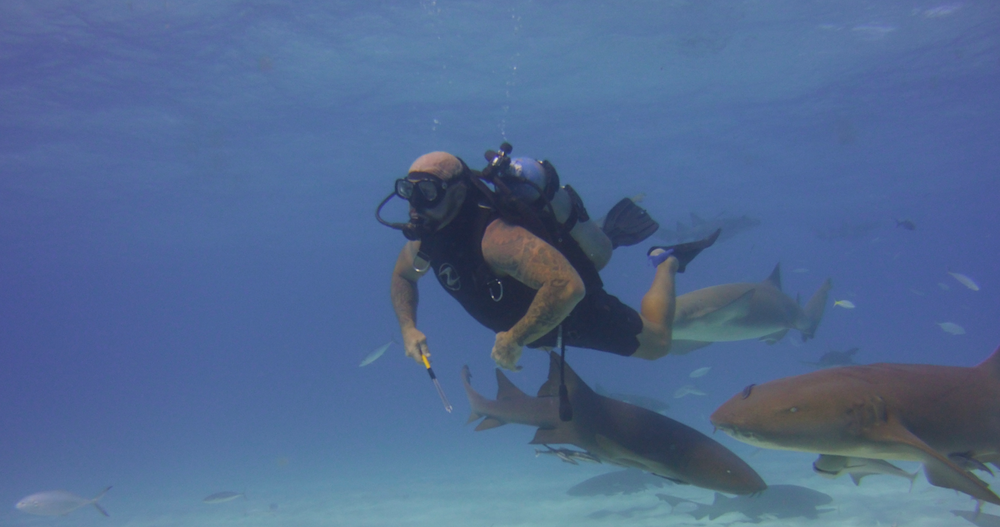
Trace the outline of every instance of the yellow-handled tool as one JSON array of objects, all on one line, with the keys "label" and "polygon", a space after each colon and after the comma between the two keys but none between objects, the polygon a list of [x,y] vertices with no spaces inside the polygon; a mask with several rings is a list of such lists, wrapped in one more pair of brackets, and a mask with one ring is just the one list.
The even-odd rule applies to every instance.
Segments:
[{"label": "yellow-handled tool", "polygon": [[452,412],[453,407],[449,402],[444,392],[442,387],[433,370],[426,355],[421,354],[421,357],[431,379],[434,384],[447,412]]}]

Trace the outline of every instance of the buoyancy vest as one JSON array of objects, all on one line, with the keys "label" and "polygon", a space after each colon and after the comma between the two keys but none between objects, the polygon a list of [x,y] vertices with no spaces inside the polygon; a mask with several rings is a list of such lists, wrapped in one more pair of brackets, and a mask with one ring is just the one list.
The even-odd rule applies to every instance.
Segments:
[{"label": "buoyancy vest", "polygon": [[494,221],[499,219],[520,225],[554,246],[569,261],[581,278],[588,293],[603,289],[603,283],[594,264],[568,232],[536,232],[541,222],[533,222],[534,226],[505,218],[501,213],[485,203],[475,190],[470,189],[459,213],[447,226],[421,240],[420,251],[430,264],[429,271],[434,273],[439,283],[471,315],[479,322],[495,332],[507,331],[523,317],[535,297],[536,290],[509,276],[496,276],[486,262],[482,252],[482,242],[486,228]]}]

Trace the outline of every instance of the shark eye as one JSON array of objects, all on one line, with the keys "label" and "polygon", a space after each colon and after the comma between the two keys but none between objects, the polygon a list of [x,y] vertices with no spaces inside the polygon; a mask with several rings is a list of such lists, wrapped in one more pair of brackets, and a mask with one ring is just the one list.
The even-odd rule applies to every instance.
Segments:
[{"label": "shark eye", "polygon": [[756,384],[750,384],[743,389],[742,393],[742,397],[743,399],[747,399],[750,395],[755,385]]},{"label": "shark eye", "polygon": [[796,413],[798,410],[798,408],[796,407],[791,407],[789,410],[790,413]]}]

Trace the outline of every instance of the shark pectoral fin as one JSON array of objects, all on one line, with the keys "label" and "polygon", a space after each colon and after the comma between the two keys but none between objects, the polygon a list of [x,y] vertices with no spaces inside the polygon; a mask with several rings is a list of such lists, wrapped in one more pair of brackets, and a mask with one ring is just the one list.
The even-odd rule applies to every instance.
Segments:
[{"label": "shark pectoral fin", "polygon": [[669,350],[669,354],[674,355],[683,355],[712,344],[712,342],[707,342],[701,341],[677,339],[679,340],[672,340],[671,345]]},{"label": "shark pectoral fin", "polygon": [[760,338],[760,340],[768,344],[775,344],[782,340],[787,334],[790,329],[786,328],[781,330],[765,336]]},{"label": "shark pectoral fin", "polygon": [[497,419],[493,417],[487,417],[473,430],[477,431],[481,431],[490,429],[505,425],[506,423]]},{"label": "shark pectoral fin", "polygon": [[537,429],[536,434],[529,444],[575,444],[576,437],[570,429],[570,427],[561,426],[553,429],[545,428],[541,428]]},{"label": "shark pectoral fin", "polygon": [[474,411],[472,411],[466,423],[465,424],[467,425],[483,417],[481,414],[479,414]]},{"label": "shark pectoral fin", "polygon": [[984,482],[977,477],[951,463],[933,458],[924,461],[925,476],[932,485],[956,490],[967,494],[976,499],[1000,505],[1000,497],[993,493]]},{"label": "shark pectoral fin", "polygon": [[869,439],[884,443],[892,444],[916,451],[921,458],[927,479],[932,485],[945,488],[950,488],[969,495],[976,499],[1000,505],[1000,498],[990,490],[987,484],[971,473],[965,470],[943,455],[932,448],[912,433],[894,418],[890,416],[885,425],[874,427],[866,433]]}]

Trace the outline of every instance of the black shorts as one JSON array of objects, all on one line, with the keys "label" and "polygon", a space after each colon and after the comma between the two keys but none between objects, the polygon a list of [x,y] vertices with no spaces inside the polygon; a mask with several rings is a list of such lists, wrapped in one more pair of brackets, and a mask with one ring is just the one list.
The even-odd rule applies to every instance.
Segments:
[{"label": "black shorts", "polygon": [[[592,349],[624,356],[631,356],[639,347],[638,336],[644,327],[639,313],[602,289],[592,291],[588,289],[586,296],[577,305],[568,317],[562,322],[564,343],[568,346]],[[548,347],[555,347],[558,333],[558,327],[544,336],[529,344],[529,348]]]}]

